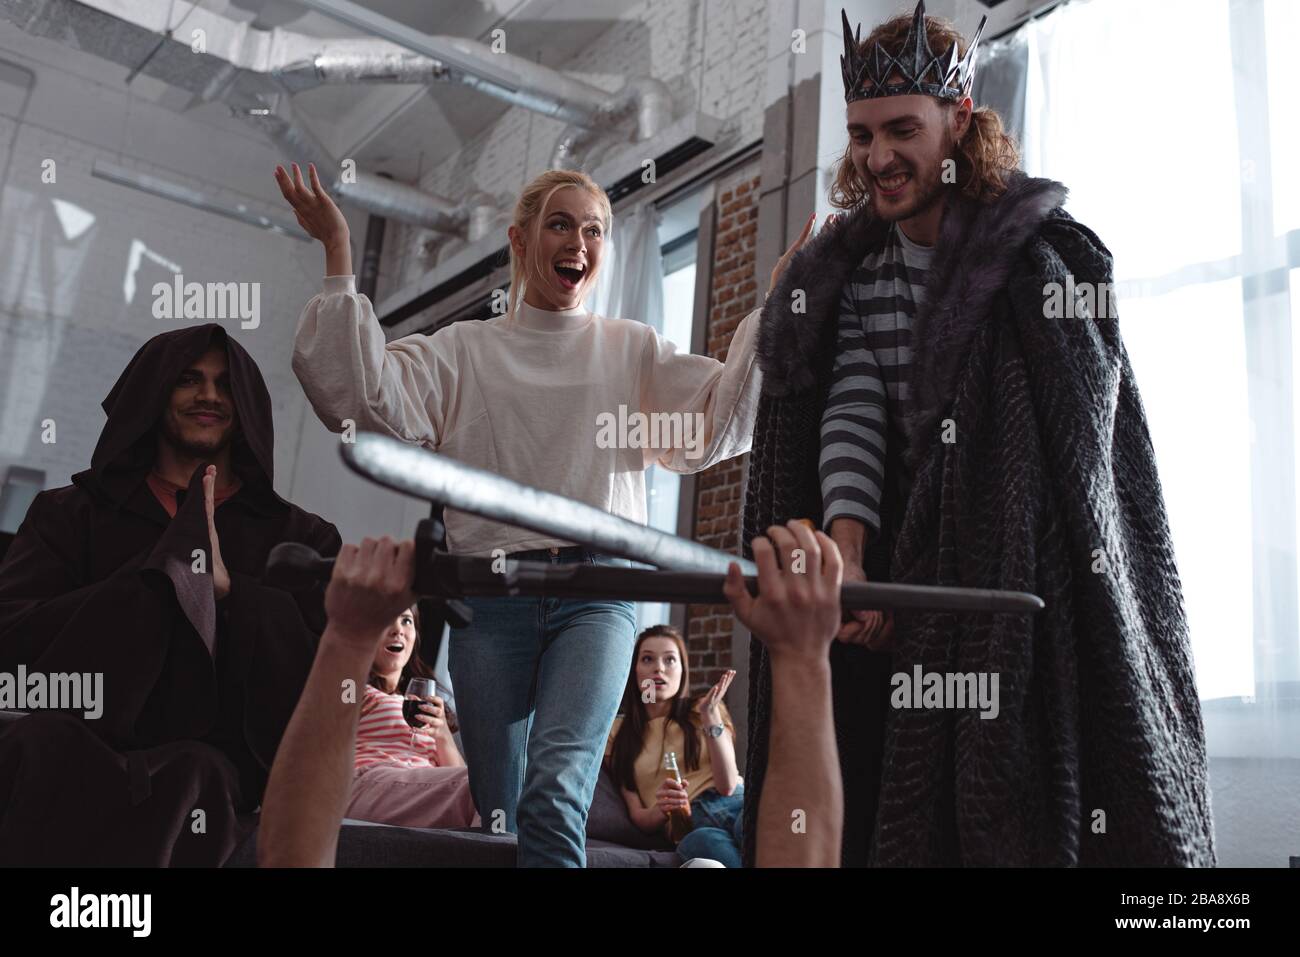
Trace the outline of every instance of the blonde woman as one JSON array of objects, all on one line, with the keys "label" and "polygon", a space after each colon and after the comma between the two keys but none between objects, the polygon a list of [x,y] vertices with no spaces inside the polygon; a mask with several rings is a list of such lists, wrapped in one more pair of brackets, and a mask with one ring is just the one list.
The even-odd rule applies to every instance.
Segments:
[{"label": "blonde woman", "polygon": [[[508,234],[512,266],[507,314],[453,324],[432,335],[417,334],[387,343],[369,300],[355,291],[346,221],[309,165],[309,188],[295,164],[292,175],[277,166],[276,180],[304,229],[326,247],[325,289],[305,306],[294,340],[293,368],[318,416],[335,433],[351,418],[359,429],[387,434],[642,523],[647,519],[644,469],[654,463],[679,472],[698,471],[749,450],[760,387],[756,357],[757,309],[737,327],[725,364],[709,357],[682,353],[643,322],[594,315],[582,306],[602,262],[613,216],[602,188],[580,171],[551,170],[529,182],[518,199]],[[529,598],[472,599],[473,624],[452,634],[449,655],[473,797],[488,832],[516,831],[520,866],[585,866],[585,823],[608,734],[630,666],[634,640],[633,603]],[[626,566],[627,561],[448,509],[446,515],[448,548],[456,554]],[[626,414],[681,413],[679,441],[646,448],[640,432],[609,441],[607,422]],[[773,272],[773,281],[812,228],[812,219]]]}]

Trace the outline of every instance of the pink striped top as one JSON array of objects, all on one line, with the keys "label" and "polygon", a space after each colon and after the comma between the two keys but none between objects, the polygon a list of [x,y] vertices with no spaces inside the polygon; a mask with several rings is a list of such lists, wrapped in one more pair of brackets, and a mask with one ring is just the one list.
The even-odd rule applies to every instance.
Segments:
[{"label": "pink striped top", "polygon": [[403,695],[386,693],[365,684],[357,735],[354,766],[356,771],[380,764],[393,764],[405,767],[438,767],[436,740],[429,734],[414,731],[406,722],[402,713]]}]

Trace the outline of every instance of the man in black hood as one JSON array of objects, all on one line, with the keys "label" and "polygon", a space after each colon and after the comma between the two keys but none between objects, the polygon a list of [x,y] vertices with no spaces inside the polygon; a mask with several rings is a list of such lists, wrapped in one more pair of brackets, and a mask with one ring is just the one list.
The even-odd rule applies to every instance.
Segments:
[{"label": "man in black hood", "polygon": [[[763,309],[758,350],[765,381],[748,469],[744,516],[744,547],[775,525],[806,516],[824,527],[843,552],[845,579],[1033,592],[1046,602],[1039,615],[873,612],[845,624],[830,654],[833,711],[843,786],[843,864],[896,866],[1211,865],[1215,862],[1204,735],[1182,595],[1147,422],[1110,300],[1112,256],[1096,235],[1064,212],[1065,187],[1018,171],[1016,151],[993,110],[973,108],[970,96],[976,46],[918,5],[913,15],[892,19],[861,40],[845,19],[843,70],[850,141],[831,198],[848,213],[797,253]],[[745,857],[750,862],[773,725],[788,729],[792,717],[773,712],[770,658],[759,642],[752,647]]]},{"label": "man in black hood", "polygon": [[260,583],[268,553],[278,543],[296,540],[329,557],[338,553],[341,539],[332,525],[282,499],[273,489],[273,432],[271,399],[253,358],[218,325],[208,324],[157,335],[141,347],[102,404],[108,418],[87,470],[73,476],[73,485],[43,492],[34,500],[0,570],[0,673],[103,674],[102,715],[38,710],[0,730],[0,865],[220,865],[246,833],[279,741],[306,678],[324,622],[320,588],[289,592]]}]

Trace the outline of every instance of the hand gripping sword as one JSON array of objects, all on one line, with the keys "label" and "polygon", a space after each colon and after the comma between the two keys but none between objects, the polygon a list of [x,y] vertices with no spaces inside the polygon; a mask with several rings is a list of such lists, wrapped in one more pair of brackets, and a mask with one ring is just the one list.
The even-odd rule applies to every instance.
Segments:
[{"label": "hand gripping sword", "polygon": [[[416,535],[414,592],[446,602],[453,625],[469,622],[469,609],[455,599],[477,596],[535,596],[678,603],[726,603],[722,588],[728,564],[736,561],[752,594],[758,594],[756,566],[748,560],[639,524],[566,497],[523,484],[390,437],[361,432],[354,443],[342,443],[341,456],[348,467],[369,480],[396,491],[484,518],[585,546],[592,550],[656,567],[647,569],[451,555],[444,548],[445,529],[431,519],[420,522]],[[1042,600],[1031,593],[985,589],[855,582],[842,585],[841,602],[845,610],[871,609],[1033,614],[1044,607]],[[333,563],[298,542],[277,545],[268,557],[267,582],[291,588],[330,578]]]}]

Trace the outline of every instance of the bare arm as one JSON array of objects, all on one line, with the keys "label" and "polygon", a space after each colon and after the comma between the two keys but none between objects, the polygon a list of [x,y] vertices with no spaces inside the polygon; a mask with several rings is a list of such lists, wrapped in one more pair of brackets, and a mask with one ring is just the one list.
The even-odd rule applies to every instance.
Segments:
[{"label": "bare arm", "polygon": [[651,833],[662,830],[668,818],[657,808],[644,808],[641,804],[639,796],[634,792],[620,786],[620,791],[626,804],[629,816],[635,826],[644,832]]},{"label": "bare arm", "polygon": [[352,262],[350,246],[350,236],[346,235],[326,247],[326,276],[352,275]]},{"label": "bare arm", "polygon": [[[829,645],[839,627],[842,562],[835,542],[796,520],[768,529],[768,537],[757,536],[751,545],[759,572],[759,597],[750,596],[737,564],[730,565],[724,590],[742,622],[766,645],[771,659],[773,702],[768,768],[759,802],[757,829],[757,865],[763,867],[838,866],[841,855],[843,796],[831,707]],[[803,550],[805,562],[795,562],[795,549]]]},{"label": "bare arm", "polygon": [[329,623],[321,639],[309,677],[274,759],[263,804],[258,842],[259,866],[334,866],[339,828],[346,808],[353,776],[354,745],[363,686],[377,647],[394,617],[415,600],[410,590],[413,574],[413,542],[396,543],[386,537],[379,540],[365,539],[360,546],[345,545],[337,557],[324,601]]},{"label": "bare arm", "polygon": [[[723,795],[732,795],[740,782],[740,776],[736,765],[733,733],[726,730],[719,736],[705,735],[711,763],[713,787]],[[722,700],[736,674],[734,670],[728,668],[710,689],[701,697],[695,706],[705,729],[725,724],[724,718],[725,710]]]},{"label": "bare arm", "polygon": [[757,865],[761,867],[839,867],[843,813],[842,783],[833,726],[829,660],[783,659],[772,657],[773,703],[768,767],[759,804]]},{"label": "bare arm", "polygon": [[[863,566],[863,554],[871,535],[870,530],[862,521],[851,517],[842,517],[831,520],[829,531],[830,537],[838,547],[843,560],[843,582],[867,582]],[[863,645],[873,650],[886,650],[892,643],[893,633],[891,616],[877,610],[854,610],[837,633],[837,639],[846,643]]]},{"label": "bare arm", "polygon": [[829,536],[836,544],[846,566],[855,564],[860,568],[862,564],[863,552],[868,540],[867,528],[864,523],[854,518],[841,517],[833,520],[830,525]]},{"label": "bare arm", "polygon": [[457,747],[453,736],[448,729],[438,739],[438,766],[443,767],[465,767],[466,763]]},{"label": "bare arm", "polygon": [[719,737],[706,736],[710,756],[714,787],[721,795],[730,795],[735,792],[740,780],[740,776],[736,763],[733,737],[729,731],[725,731]]},{"label": "bare arm", "polygon": [[291,164],[292,176],[281,166],[276,166],[275,177],[283,195],[290,203],[300,224],[308,234],[323,244],[326,254],[326,276],[352,275],[352,262],[350,246],[350,229],[345,217],[329,197],[319,180],[314,164],[308,164],[309,187],[303,180],[299,166]]},{"label": "bare arm", "polygon": [[[264,799],[258,842],[258,866],[273,867],[290,866],[333,867],[340,824],[346,810],[353,774],[354,747],[362,692],[373,656],[356,642],[341,640],[336,628],[328,626],[322,636],[319,649],[304,690],[277,751]],[[345,682],[351,681],[351,695],[344,695]]]}]

